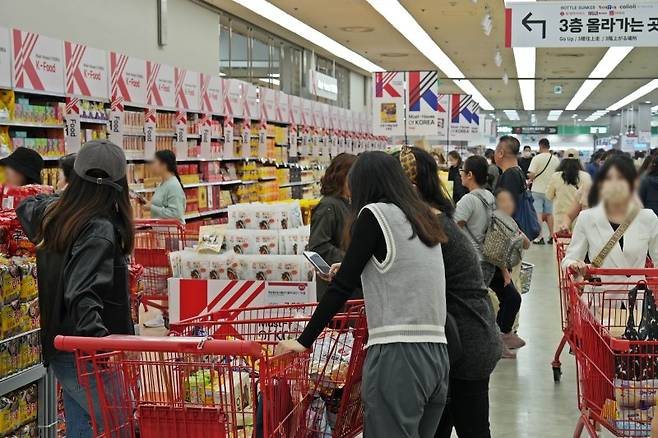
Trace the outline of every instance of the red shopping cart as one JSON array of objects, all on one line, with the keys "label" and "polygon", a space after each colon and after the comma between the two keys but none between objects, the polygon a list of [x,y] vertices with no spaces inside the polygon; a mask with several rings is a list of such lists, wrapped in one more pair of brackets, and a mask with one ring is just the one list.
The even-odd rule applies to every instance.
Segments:
[{"label": "red shopping cart", "polygon": [[656,298],[658,269],[590,269],[587,279],[581,280],[569,273],[570,311],[571,344],[576,356],[578,383],[578,404],[581,414],[574,436],[579,437],[585,428],[590,437],[598,437],[597,428],[599,424],[618,437],[650,437],[653,417],[658,414],[656,407],[656,397],[658,393],[658,322],[656,318]]},{"label": "red shopping cart", "polygon": [[571,240],[571,234],[567,232],[560,232],[553,235],[556,250],[558,277],[558,289],[560,301],[560,308],[561,326],[563,335],[557,348],[551,365],[553,370],[553,377],[555,382],[559,382],[562,374],[560,356],[569,338],[568,317],[568,305],[569,289],[566,272],[562,269],[561,264],[565,256],[567,248]]},{"label": "red shopping cart", "polygon": [[133,254],[133,262],[143,266],[142,280],[144,290],[140,298],[140,302],[145,308],[151,306],[161,310],[166,322],[168,317],[168,304],[167,281],[172,275],[169,257],[170,252],[183,249],[185,240],[185,228],[177,220],[152,220],[135,220],[135,246]]},{"label": "red shopping cart", "polygon": [[[354,300],[347,303],[343,312],[335,316],[330,328],[326,329],[313,346],[310,363],[310,400],[304,400],[299,410],[308,418],[302,436],[348,438],[357,436],[363,430],[363,416],[360,393],[361,373],[365,356],[365,346],[367,339],[367,327],[363,300]],[[221,310],[170,324],[170,334],[209,337],[216,339],[231,339],[254,340],[271,348],[279,341],[299,336],[318,303],[292,304]]]},{"label": "red shopping cart", "polygon": [[[275,327],[296,327],[302,318],[267,318],[224,322],[195,320],[194,326],[184,323],[175,328],[197,332],[204,330],[212,331],[214,337],[155,337],[111,336],[104,338],[57,337],[55,344],[58,349],[75,352],[80,383],[86,391],[95,437],[130,437],[153,438],[185,437],[224,438],[337,436],[348,437],[338,429],[329,429],[331,409],[328,405],[329,395],[340,389],[335,386],[336,375],[342,373],[348,344],[352,350],[364,351],[365,315],[362,306],[353,306],[335,317],[332,329],[325,330],[310,353],[273,357],[272,350],[277,338],[285,336],[286,330],[269,330]],[[259,316],[265,313],[255,310],[245,310],[245,315]],[[355,397],[359,396],[357,385],[353,385]],[[353,361],[348,361],[349,366],[357,366]],[[230,318],[240,317],[232,312]]]}]

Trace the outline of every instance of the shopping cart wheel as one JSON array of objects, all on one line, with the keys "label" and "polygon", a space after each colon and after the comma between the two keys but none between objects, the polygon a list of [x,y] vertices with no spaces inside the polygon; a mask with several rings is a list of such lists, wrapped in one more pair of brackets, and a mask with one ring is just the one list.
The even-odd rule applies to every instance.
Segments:
[{"label": "shopping cart wheel", "polygon": [[561,376],[562,375],[561,366],[554,366],[552,367],[553,371],[553,376],[554,382],[560,382]]}]

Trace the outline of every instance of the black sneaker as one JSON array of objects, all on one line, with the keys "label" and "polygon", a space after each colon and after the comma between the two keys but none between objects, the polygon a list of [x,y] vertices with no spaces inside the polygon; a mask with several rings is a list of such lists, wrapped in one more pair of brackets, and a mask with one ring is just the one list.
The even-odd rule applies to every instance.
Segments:
[{"label": "black sneaker", "polygon": [[533,241],[534,244],[543,245],[545,244],[544,238],[541,238],[541,239]]},{"label": "black sneaker", "polygon": [[546,243],[549,245],[552,245],[554,241],[553,240],[552,238],[549,238]]}]

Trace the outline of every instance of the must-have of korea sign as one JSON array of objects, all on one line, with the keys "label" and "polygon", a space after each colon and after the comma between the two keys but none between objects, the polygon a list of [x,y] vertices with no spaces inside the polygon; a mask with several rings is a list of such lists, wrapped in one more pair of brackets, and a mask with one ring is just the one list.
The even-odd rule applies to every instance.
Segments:
[{"label": "must-have of korea sign", "polygon": [[506,13],[506,47],[560,47],[633,46],[658,47],[658,2],[654,0],[622,1],[616,0],[602,1],[585,0],[563,2],[551,1],[510,3]]}]

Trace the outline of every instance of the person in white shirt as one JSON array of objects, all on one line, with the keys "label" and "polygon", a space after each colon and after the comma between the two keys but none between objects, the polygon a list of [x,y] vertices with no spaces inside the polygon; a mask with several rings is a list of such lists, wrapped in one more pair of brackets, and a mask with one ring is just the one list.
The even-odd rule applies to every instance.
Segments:
[{"label": "person in white shirt", "polygon": [[[553,225],[552,206],[551,200],[546,195],[546,193],[551,176],[555,173],[560,163],[559,159],[553,156],[550,151],[550,144],[547,138],[542,138],[539,142],[539,154],[533,158],[528,169],[528,178],[532,183],[532,194],[534,201],[534,205],[540,224],[544,222],[548,225],[550,235],[547,243],[552,244]],[[535,243],[540,244],[544,244],[544,239],[541,233]]]}]

